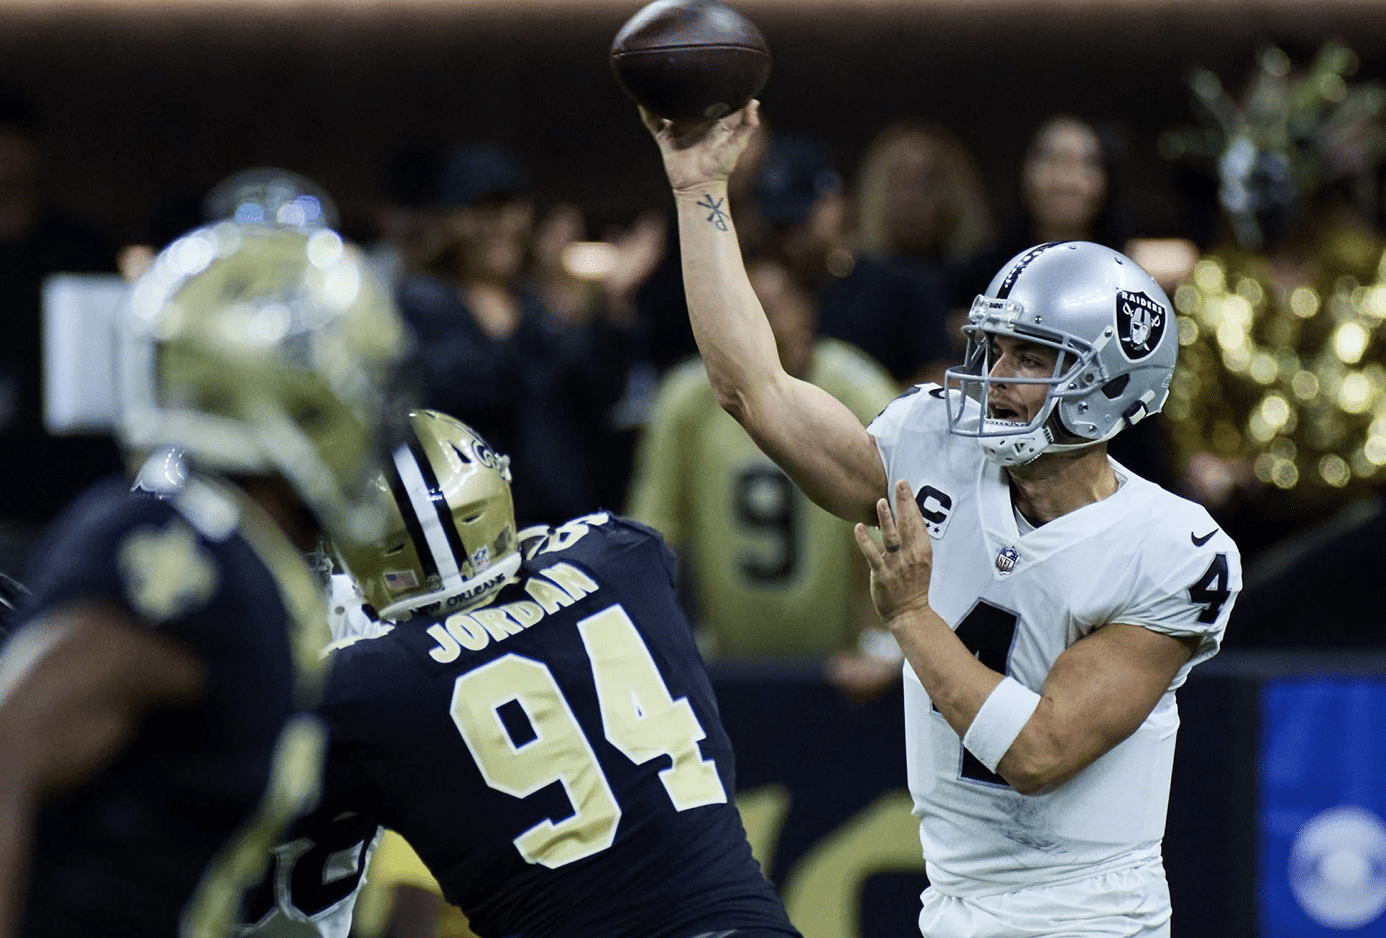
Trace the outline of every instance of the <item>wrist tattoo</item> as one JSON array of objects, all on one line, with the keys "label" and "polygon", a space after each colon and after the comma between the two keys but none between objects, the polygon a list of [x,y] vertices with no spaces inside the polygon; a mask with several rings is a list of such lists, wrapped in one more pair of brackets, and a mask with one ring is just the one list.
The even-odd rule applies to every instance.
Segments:
[{"label": "wrist tattoo", "polygon": [[728,231],[727,217],[721,208],[726,199],[714,200],[711,195],[707,195],[695,204],[711,211],[706,220],[712,223],[719,231]]}]

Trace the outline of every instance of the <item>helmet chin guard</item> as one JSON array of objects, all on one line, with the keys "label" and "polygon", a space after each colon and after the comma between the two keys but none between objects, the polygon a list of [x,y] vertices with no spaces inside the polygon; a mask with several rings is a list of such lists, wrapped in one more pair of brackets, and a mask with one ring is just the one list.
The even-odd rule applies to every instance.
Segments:
[{"label": "helmet chin guard", "polygon": [[[1037,246],[1016,256],[996,275],[986,292],[975,299],[963,330],[968,342],[965,362],[944,373],[950,431],[979,441],[988,459],[1001,466],[1022,466],[1047,453],[1081,450],[1112,438],[1125,427],[1159,411],[1166,399],[1177,353],[1177,337],[1167,296],[1151,276],[1123,254],[1091,242],[1060,242]],[[1054,372],[1044,378],[993,377],[990,338],[1007,336],[1056,350]],[[988,417],[993,385],[1044,384],[1047,396],[1028,423]]]}]

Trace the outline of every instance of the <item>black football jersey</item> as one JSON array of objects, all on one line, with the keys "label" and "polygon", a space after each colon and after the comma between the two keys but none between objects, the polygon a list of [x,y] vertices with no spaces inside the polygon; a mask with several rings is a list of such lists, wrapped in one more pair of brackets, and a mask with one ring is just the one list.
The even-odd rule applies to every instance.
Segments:
[{"label": "black football jersey", "polygon": [[688,936],[737,928],[762,928],[797,935],[750,851],[734,801],[734,758],[703,663],[675,597],[673,556],[653,529],[602,513],[525,536],[520,576],[484,608],[401,623],[384,635],[356,640],[334,652],[324,708],[331,739],[324,804],[300,830],[293,853],[308,858],[313,868],[292,875],[303,887],[298,915],[310,917],[348,894],[354,884],[329,865],[363,855],[362,844],[376,822],[404,836],[480,936]]},{"label": "black football jersey", "polygon": [[239,491],[194,478],[183,493],[165,498],[132,491],[121,479],[100,484],[81,497],[55,524],[28,575],[33,594],[22,615],[25,622],[72,601],[91,601],[114,607],[194,652],[204,668],[204,694],[196,703],[153,709],[113,761],[79,784],[44,802],[36,825],[21,937],[30,938],[222,936],[241,917],[237,898],[263,866],[264,851],[310,794],[320,775],[325,738],[319,720],[302,712],[317,703],[316,657],[302,653],[326,640],[325,610],[308,566],[280,532]]}]

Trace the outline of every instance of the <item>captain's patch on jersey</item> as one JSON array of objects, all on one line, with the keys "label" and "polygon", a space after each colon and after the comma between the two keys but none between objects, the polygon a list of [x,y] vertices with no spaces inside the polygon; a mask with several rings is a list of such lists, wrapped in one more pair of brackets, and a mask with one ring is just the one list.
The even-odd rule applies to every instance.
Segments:
[{"label": "captain's patch on jersey", "polygon": [[954,500],[950,495],[928,484],[920,488],[916,495],[915,500],[925,523],[926,528],[931,538],[937,539],[942,537],[951,519]]},{"label": "captain's patch on jersey", "polygon": [[1168,312],[1164,306],[1144,293],[1118,290],[1116,294],[1117,331],[1121,347],[1128,360],[1137,361],[1151,355],[1159,345],[1168,317]]},{"label": "captain's patch on jersey", "polygon": [[217,591],[219,580],[217,565],[201,543],[191,526],[179,519],[173,519],[164,528],[142,527],[130,533],[118,548],[117,566],[125,585],[126,595],[132,609],[150,620],[161,622],[178,617],[205,603]]}]

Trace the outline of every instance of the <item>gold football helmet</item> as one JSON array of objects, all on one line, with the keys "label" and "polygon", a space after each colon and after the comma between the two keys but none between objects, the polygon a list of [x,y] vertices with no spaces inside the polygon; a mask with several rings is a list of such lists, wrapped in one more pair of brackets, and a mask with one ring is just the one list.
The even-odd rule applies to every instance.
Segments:
[{"label": "gold football helmet", "polygon": [[123,446],[134,456],[170,445],[182,450],[191,464],[229,473],[279,474],[288,480],[331,535],[361,534],[380,527],[373,490],[383,456],[396,441],[406,404],[393,399],[399,366],[408,348],[408,333],[394,307],[388,289],[373,276],[359,251],[329,229],[307,230],[265,224],[224,222],[191,231],[166,248],[133,288],[118,323],[117,386],[117,434]]},{"label": "gold football helmet", "polygon": [[338,539],[333,546],[369,603],[382,619],[395,621],[421,614],[457,611],[481,605],[515,576],[521,562],[510,485],[509,457],[495,453],[469,426],[439,412],[424,410],[411,413],[411,433],[397,449],[376,484],[376,491],[390,517],[384,537],[372,539]]}]

